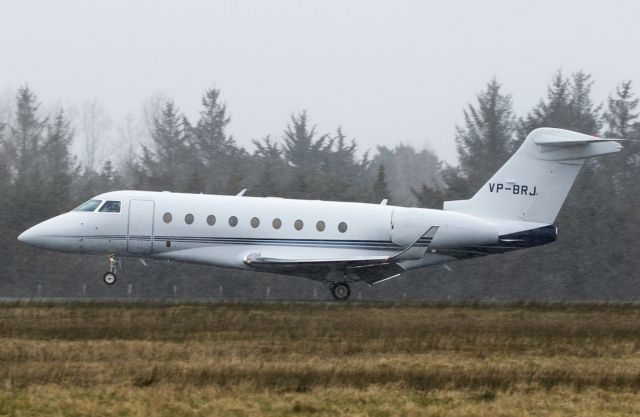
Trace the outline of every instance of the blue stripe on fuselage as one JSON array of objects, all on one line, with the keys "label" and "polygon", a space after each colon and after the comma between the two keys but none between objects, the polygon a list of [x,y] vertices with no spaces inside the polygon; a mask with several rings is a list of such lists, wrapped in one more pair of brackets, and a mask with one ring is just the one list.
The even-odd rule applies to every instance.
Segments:
[{"label": "blue stripe on fuselage", "polygon": [[[251,245],[301,246],[316,247],[339,248],[385,250],[399,250],[403,247],[390,241],[362,240],[332,240],[310,239],[289,239],[267,238],[214,237],[192,236],[155,236],[153,240],[159,242],[166,241],[188,243],[199,243],[203,244],[210,243],[220,244]],[[65,236],[69,237],[98,240],[102,239],[107,240],[126,240],[127,235],[90,235],[86,236]],[[127,238],[133,240],[149,241],[152,236],[132,235]]]}]

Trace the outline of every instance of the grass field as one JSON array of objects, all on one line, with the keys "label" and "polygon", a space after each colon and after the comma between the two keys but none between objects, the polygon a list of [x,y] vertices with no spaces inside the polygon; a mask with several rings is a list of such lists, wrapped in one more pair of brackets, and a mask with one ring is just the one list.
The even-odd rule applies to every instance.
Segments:
[{"label": "grass field", "polygon": [[200,305],[112,303],[19,304],[0,304],[0,416],[129,416],[255,416],[635,416],[640,415],[640,307],[628,305],[522,305],[498,306],[464,305],[316,304],[222,304]]}]

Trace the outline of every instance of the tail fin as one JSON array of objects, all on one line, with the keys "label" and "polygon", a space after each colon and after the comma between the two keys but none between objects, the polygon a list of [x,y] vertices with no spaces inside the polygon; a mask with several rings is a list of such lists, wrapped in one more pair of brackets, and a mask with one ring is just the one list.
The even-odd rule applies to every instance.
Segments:
[{"label": "tail fin", "polygon": [[521,220],[549,224],[553,223],[578,173],[586,158],[617,152],[621,150],[620,139],[601,139],[571,131],[551,128],[540,128],[531,132],[516,152],[471,199],[444,202],[444,210],[461,212],[477,216],[513,220]]}]

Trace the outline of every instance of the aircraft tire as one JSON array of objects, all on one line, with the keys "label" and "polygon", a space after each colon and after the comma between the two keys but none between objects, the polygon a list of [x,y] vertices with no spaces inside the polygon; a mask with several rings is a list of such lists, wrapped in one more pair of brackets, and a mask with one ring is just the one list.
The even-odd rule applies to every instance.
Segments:
[{"label": "aircraft tire", "polygon": [[116,283],[117,279],[116,273],[108,272],[104,274],[103,279],[104,283],[107,285],[113,285]]},{"label": "aircraft tire", "polygon": [[345,301],[349,298],[351,293],[350,286],[345,282],[339,282],[331,285],[331,293],[334,300],[339,301]]}]

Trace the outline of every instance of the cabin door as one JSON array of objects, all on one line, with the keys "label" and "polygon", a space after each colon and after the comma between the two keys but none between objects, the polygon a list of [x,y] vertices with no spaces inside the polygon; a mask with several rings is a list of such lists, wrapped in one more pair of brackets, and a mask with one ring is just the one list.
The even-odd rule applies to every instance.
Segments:
[{"label": "cabin door", "polygon": [[154,208],[155,203],[151,200],[131,200],[129,204],[128,228],[127,241],[127,249],[130,255],[150,255],[153,250],[153,230]]}]

